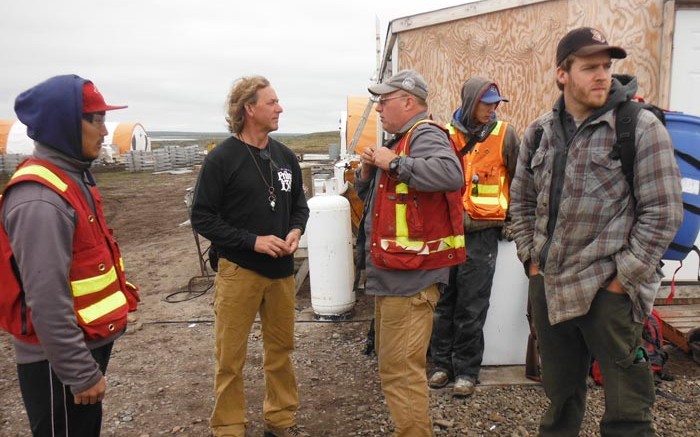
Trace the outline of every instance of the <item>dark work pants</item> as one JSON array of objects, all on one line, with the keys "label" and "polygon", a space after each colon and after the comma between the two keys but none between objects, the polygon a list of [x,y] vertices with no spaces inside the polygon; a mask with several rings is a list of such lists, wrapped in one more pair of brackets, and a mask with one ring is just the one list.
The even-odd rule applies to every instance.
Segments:
[{"label": "dark work pants", "polygon": [[435,311],[434,324],[430,347],[431,357],[437,368],[447,371],[451,378],[466,376],[478,381],[479,373],[483,357],[484,347],[483,328],[486,320],[498,251],[498,239],[502,228],[497,227],[468,233],[466,237],[467,261],[451,269],[449,284],[440,298]]},{"label": "dark work pants", "polygon": [[[102,403],[87,405],[76,405],[69,386],[63,385],[52,369],[48,361],[44,360],[39,362],[17,365],[20,389],[32,431],[33,437],[99,437],[101,428],[102,416]],[[105,373],[109,360],[113,343],[109,343],[91,351],[103,374]]]},{"label": "dark work pants", "polygon": [[529,295],[541,358],[543,385],[551,404],[540,422],[539,435],[544,437],[553,436],[559,437],[578,436],[585,411],[587,385],[586,381],[592,354],[598,360],[604,381],[605,411],[600,424],[600,432],[602,437],[619,437],[628,436],[643,437],[655,435],[651,410],[655,398],[653,377],[648,361],[637,362],[636,354],[641,342],[642,324],[633,322],[631,301],[627,294],[616,294],[604,289],[599,290],[587,314],[552,326],[549,322],[544,287],[544,277],[536,275],[529,280]]}]

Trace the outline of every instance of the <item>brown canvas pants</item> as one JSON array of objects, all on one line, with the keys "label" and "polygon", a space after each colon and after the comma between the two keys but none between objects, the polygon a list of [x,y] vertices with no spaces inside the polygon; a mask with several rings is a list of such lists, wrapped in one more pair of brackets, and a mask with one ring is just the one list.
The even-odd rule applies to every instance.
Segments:
[{"label": "brown canvas pants", "polygon": [[431,335],[433,323],[433,314],[440,294],[437,285],[433,285],[409,297],[377,296],[375,303],[375,335],[381,385],[392,419],[396,427],[394,437],[433,437],[433,428],[429,410],[429,392],[426,373],[426,355]]},{"label": "brown canvas pants", "polygon": [[259,311],[262,327],[264,356],[265,392],[263,415],[265,422],[275,427],[284,428],[295,425],[295,416],[299,403],[295,375],[291,357],[294,346],[294,312],[295,296],[293,276],[280,279],[270,279],[235,264],[225,259],[220,259],[216,280],[214,301],[215,321],[215,403],[210,422],[213,434],[217,437],[227,436],[244,437],[246,420],[246,405],[244,397],[243,370],[246,356],[249,333],[256,315]]}]

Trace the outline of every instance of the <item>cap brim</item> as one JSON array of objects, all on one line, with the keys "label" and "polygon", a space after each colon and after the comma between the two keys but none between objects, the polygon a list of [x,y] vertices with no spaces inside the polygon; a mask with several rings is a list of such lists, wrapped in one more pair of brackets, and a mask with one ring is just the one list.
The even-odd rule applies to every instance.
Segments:
[{"label": "cap brim", "polygon": [[128,107],[128,105],[124,105],[118,106],[107,105],[105,109],[104,109],[105,111],[114,110],[123,109]]},{"label": "cap brim", "polygon": [[369,87],[368,90],[372,95],[382,95],[392,93],[399,90],[401,88],[391,86],[386,84],[376,84]]},{"label": "cap brim", "polygon": [[82,112],[85,114],[106,112],[106,111],[123,109],[129,107],[126,105],[121,106],[107,105],[102,105],[104,106],[100,106],[89,108],[88,107],[88,112]]},{"label": "cap brim", "polygon": [[507,102],[510,100],[501,96],[494,96],[492,97],[485,97],[479,100],[482,102],[489,104],[497,103],[502,101]]},{"label": "cap brim", "polygon": [[623,49],[621,47],[604,45],[592,45],[583,47],[572,53],[576,56],[587,56],[598,53],[606,51],[608,52],[611,58],[618,59],[623,59],[627,57],[627,52]]}]

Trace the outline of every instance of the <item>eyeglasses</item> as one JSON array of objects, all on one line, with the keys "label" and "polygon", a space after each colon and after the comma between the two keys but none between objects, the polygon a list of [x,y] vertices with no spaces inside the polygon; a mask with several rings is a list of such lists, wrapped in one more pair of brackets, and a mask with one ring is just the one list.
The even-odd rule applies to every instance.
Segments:
[{"label": "eyeglasses", "polygon": [[391,100],[409,97],[409,95],[401,95],[399,96],[391,97],[387,98],[381,97],[376,99],[375,102],[379,105],[385,105],[386,103],[387,102]]}]

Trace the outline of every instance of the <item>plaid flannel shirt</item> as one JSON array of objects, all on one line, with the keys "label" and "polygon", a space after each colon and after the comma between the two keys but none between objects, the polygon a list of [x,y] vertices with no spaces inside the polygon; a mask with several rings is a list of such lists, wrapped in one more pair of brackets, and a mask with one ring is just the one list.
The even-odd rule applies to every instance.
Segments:
[{"label": "plaid flannel shirt", "polygon": [[[553,151],[556,144],[555,125],[558,121],[556,112],[550,112],[537,119],[526,131],[521,146],[515,180],[511,187],[511,211],[514,235],[520,260],[540,265],[543,248],[549,246],[544,273],[549,320],[554,324],[586,314],[598,290],[608,284],[616,275],[632,300],[635,321],[641,322],[651,310],[661,277],[659,260],[678,229],[683,215],[680,178],[669,135],[664,126],[649,111],[641,111],[636,126],[636,152],[634,164],[634,194],[630,189],[621,168],[620,160],[611,158],[610,153],[616,140],[614,110],[609,110],[578,130],[569,144],[558,216],[552,236],[547,235]],[[534,133],[539,125],[544,129],[539,146],[532,156]]]}]

